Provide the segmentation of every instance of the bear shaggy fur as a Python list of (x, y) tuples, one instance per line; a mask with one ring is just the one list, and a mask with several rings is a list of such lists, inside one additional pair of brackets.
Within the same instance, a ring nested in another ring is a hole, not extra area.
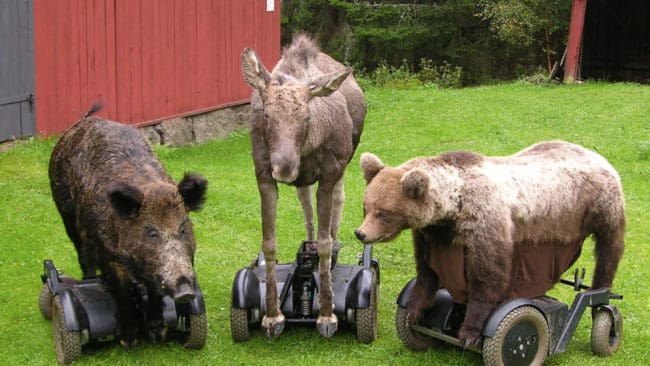
[(408, 301), (409, 322), (417, 322), (425, 310), (433, 305), (434, 293), (441, 288), (447, 288), (456, 302), (467, 304), (465, 317), (457, 337), (466, 345), (481, 345), (481, 332), (488, 317), (498, 303), (516, 297), (540, 296), (558, 282), (560, 276), (576, 259), (587, 236), (594, 235), (596, 264), (591, 288), (611, 288), (613, 279), (624, 250), (625, 215), (623, 194), (619, 175), (603, 157), (580, 146), (561, 141), (539, 143), (513, 155), (504, 157), (487, 157), (467, 151), (450, 152), (434, 157), (415, 158), (397, 167), (387, 167), (372, 153), (364, 153), (361, 157), (361, 164), (367, 185), (364, 194), (364, 221), (354, 234), (364, 243), (386, 242), (396, 238), (403, 229), (412, 229), (417, 278), (415, 287)]

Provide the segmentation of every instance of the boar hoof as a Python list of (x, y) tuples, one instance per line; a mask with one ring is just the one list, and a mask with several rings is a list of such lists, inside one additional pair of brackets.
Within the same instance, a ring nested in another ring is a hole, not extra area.
[(337, 320), (336, 315), (332, 314), (330, 317), (320, 316), (318, 317), (316, 325), (319, 332), (322, 336), (326, 338), (330, 338), (337, 330), (337, 324), (338, 324)]
[(162, 322), (161, 323), (153, 325), (149, 328), (149, 336), (151, 341), (154, 342), (164, 342), (166, 338), (167, 329)]
[(195, 292), (191, 286), (187, 283), (181, 283), (183, 284), (179, 285), (177, 290), (174, 295), (174, 298), (175, 302), (182, 303), (186, 303), (192, 301), (195, 297), (196, 296)]
[(133, 348), (137, 346), (137, 339), (129, 340), (124, 339), (120, 339), (120, 343), (121, 347), (125, 350), (128, 350)]
[(282, 333), (285, 323), (285, 317), (281, 314), (275, 317), (270, 317), (264, 316), (262, 323), (262, 328), (265, 334), (268, 339), (273, 339), (278, 337)]

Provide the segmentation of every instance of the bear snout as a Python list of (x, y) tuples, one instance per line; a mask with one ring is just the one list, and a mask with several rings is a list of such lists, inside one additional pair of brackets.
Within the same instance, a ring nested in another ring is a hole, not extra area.
[(363, 232), (359, 230), (355, 230), (355, 235), (357, 238), (359, 240), (363, 242), (366, 237), (366, 236)]

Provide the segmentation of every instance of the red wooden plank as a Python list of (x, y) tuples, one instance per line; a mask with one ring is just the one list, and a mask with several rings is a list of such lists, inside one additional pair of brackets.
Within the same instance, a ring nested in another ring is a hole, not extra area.
[(220, 1), (215, 8), (214, 18), (216, 19), (215, 26), (216, 39), (215, 44), (216, 48), (215, 51), (216, 69), (217, 71), (215, 87), (215, 101), (222, 102), (226, 99), (227, 92), (226, 91), (226, 81), (224, 76), (226, 71), (226, 66), (224, 60), (226, 56), (226, 24), (226, 1)]
[(162, 62), (157, 61), (160, 57), (164, 57), (162, 51), (160, 35), (156, 33), (155, 26), (155, 22), (160, 22), (160, 4), (156, 1), (147, 0), (141, 2), (140, 12), (141, 16), (140, 30), (141, 42), (142, 81), (141, 96), (142, 104), (140, 108), (142, 112), (142, 118), (133, 122), (139, 122), (143, 119), (148, 119), (165, 112), (160, 109), (165, 104), (159, 100), (156, 95), (156, 90), (160, 89), (159, 79), (166, 77), (163, 75), (159, 75)]
[(580, 56), (585, 15), (587, 4), (587, 0), (575, 0), (573, 1), (569, 33), (569, 37), (567, 47), (567, 54), (565, 68), (564, 83), (572, 83), (580, 78)]
[(212, 9), (214, 3), (210, 0), (197, 0), (196, 7), (197, 7), (196, 30), (197, 37), (196, 39), (197, 55), (196, 94), (196, 107), (200, 109), (210, 106), (210, 101), (214, 99), (212, 89), (214, 86), (214, 71), (212, 66), (215, 61), (213, 50), (214, 46), (214, 35), (212, 27), (213, 19), (211, 19)]
[(56, 39), (53, 31), (47, 21), (50, 11), (51, 3), (47, 2), (35, 2), (33, 7), (35, 62), (35, 79), (36, 107), (36, 127), (37, 133), (45, 135), (52, 133), (56, 130), (52, 124), (54, 105), (54, 99), (47, 97), (52, 94), (55, 87), (51, 81), (56, 69), (52, 61), (53, 53), (52, 49)]
[(171, 57), (171, 53), (174, 48), (174, 40), (173, 35), (175, 31), (173, 21), (173, 1), (167, 0), (155, 2), (156, 13), (153, 17), (153, 28), (154, 38), (152, 41), (154, 46), (151, 54), (153, 74), (151, 83), (153, 89), (148, 91), (154, 96), (150, 112), (147, 115), (147, 120), (154, 119), (156, 115), (165, 116), (170, 115), (174, 113), (173, 96), (173, 57)]
[(107, 0), (105, 3), (105, 22), (102, 29), (105, 33), (105, 53), (106, 57), (100, 62), (105, 62), (106, 70), (106, 100), (108, 103), (108, 109), (110, 118), (117, 120), (118, 112), (118, 102), (116, 80), (117, 75), (116, 64), (116, 48), (115, 19), (115, 0)]

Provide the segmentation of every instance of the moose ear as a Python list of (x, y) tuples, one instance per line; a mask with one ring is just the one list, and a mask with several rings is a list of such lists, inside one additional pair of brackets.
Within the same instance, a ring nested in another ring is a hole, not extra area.
[(109, 186), (107, 195), (110, 203), (113, 209), (121, 219), (133, 219), (137, 217), (141, 208), (144, 195), (138, 188), (124, 183), (116, 183), (110, 186)]
[(252, 87), (261, 91), (265, 89), (271, 78), (269, 73), (253, 49), (249, 48), (245, 48), (241, 55), (242, 70), (245, 81)]
[(360, 160), (361, 167), (363, 171), (365, 180), (366, 180), (366, 184), (370, 183), (372, 179), (376, 176), (379, 171), (385, 167), (385, 166), (379, 158), (373, 154), (368, 152), (366, 152), (361, 155)]
[(327, 96), (338, 89), (346, 78), (352, 71), (351, 67), (347, 67), (343, 70), (323, 75), (309, 82), (309, 89), (312, 97), (319, 96)]
[(192, 174), (186, 173), (181, 181), (178, 185), (178, 190), (184, 202), (185, 206), (188, 211), (198, 211), (206, 199), (206, 193), (208, 182), (206, 178), (198, 174)]
[(428, 193), (430, 184), (430, 178), (424, 170), (416, 168), (409, 171), (403, 176), (401, 180), (402, 188), (402, 192), (408, 197), (414, 199), (421, 199), (425, 197)]

